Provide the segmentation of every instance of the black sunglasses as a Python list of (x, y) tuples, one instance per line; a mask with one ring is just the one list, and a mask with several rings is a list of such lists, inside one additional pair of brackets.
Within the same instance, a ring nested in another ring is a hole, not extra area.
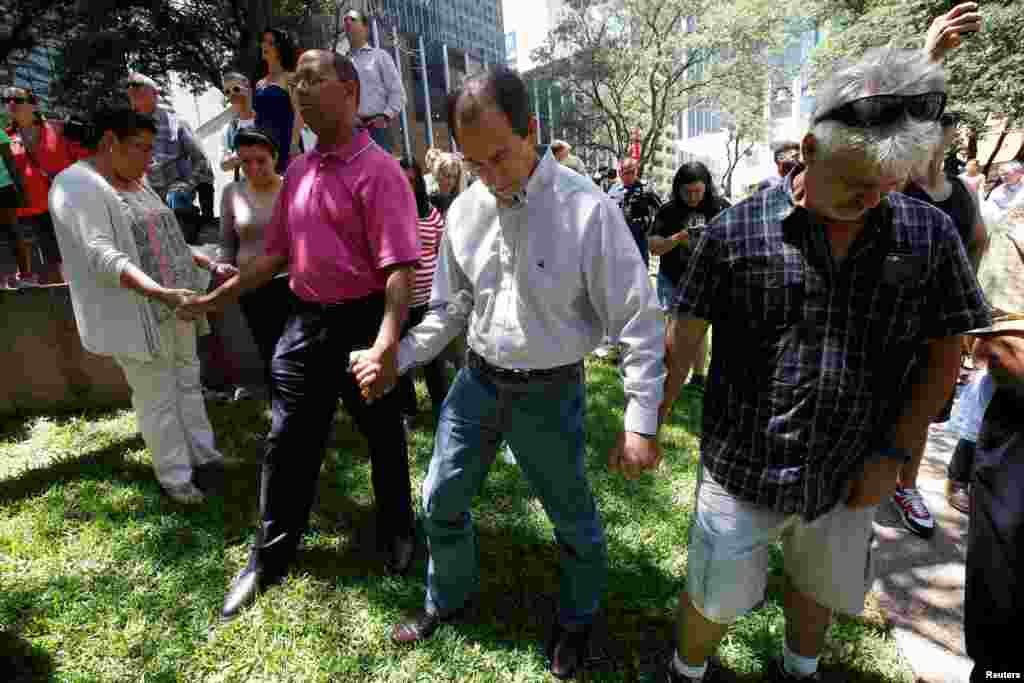
[(146, 83), (136, 82), (131, 82), (127, 84), (127, 88), (130, 89), (136, 89), (146, 87)]
[(235, 85), (228, 89), (228, 93), (231, 94), (239, 94), (243, 92), (243, 88), (241, 86)]
[(828, 120), (835, 120), (852, 127), (868, 128), (891, 124), (900, 120), (905, 116), (921, 121), (938, 121), (944, 112), (947, 100), (946, 93), (936, 91), (915, 95), (875, 95), (854, 100), (814, 118), (813, 124)]
[(21, 96), (10, 96), (5, 98), (6, 103), (27, 104), (32, 103), (32, 100), (30, 98)]

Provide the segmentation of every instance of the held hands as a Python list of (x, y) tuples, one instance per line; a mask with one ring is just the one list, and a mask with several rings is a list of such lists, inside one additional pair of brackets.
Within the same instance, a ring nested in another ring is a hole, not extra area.
[(349, 361), (349, 371), (353, 373), (365, 401), (370, 404), (384, 396), (393, 389), (398, 379), (397, 348), (382, 350), (375, 348), (351, 351)]
[(955, 6), (948, 12), (934, 19), (926, 35), (925, 51), (933, 61), (941, 61), (951, 49), (955, 49), (960, 45), (963, 34), (981, 31), (982, 23), (982, 18), (978, 10), (978, 4), (974, 2), (965, 2)]
[(240, 272), (238, 268), (228, 263), (220, 262), (215, 262), (210, 264), (209, 271), (216, 277), (225, 280), (236, 275)]
[(191, 299), (196, 296), (196, 292), (186, 289), (170, 289), (162, 288), (153, 297), (160, 301), (172, 309), (176, 311)]
[(219, 308), (214, 293), (206, 295), (198, 295), (194, 293), (177, 306), (175, 310), (178, 318), (185, 321), (194, 321), (211, 312), (216, 312)]
[(648, 437), (632, 432), (621, 432), (616, 444), (609, 453), (609, 469), (621, 472), (626, 479), (636, 479), (646, 470), (655, 469), (661, 462), (662, 454), (656, 437)]
[(846, 499), (846, 505), (851, 508), (861, 508), (877, 505), (894, 494), (897, 485), (898, 477), (902, 465), (898, 460), (880, 455), (876, 456), (866, 462), (860, 477), (851, 481)]

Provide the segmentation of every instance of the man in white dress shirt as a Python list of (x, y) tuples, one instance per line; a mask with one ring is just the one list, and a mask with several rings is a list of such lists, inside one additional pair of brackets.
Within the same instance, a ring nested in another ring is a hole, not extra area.
[(526, 88), (519, 76), (501, 67), (469, 78), (449, 105), (449, 124), (478, 182), (460, 195), (450, 207), (427, 316), (401, 340), (395, 369), (363, 361), (354, 353), (353, 369), (369, 400), (376, 400), (390, 388), (396, 374), (436, 357), (467, 325), (469, 353), (442, 409), (430, 469), (423, 487), (423, 515), (430, 553), (424, 610), (393, 628), (392, 639), (407, 643), (428, 639), (441, 623), (455, 618), (479, 587), (478, 547), (469, 506), (481, 488), (502, 439), (511, 444), (523, 473), (551, 519), (561, 551), (562, 577), (558, 620), (547, 649), (552, 673), (561, 678), (572, 678), (585, 657), (593, 618), (601, 605), (606, 581), (607, 552), (603, 527), (585, 472), (583, 357), (595, 348), (607, 329), (626, 346), (622, 362), (626, 398), (624, 430), (609, 458), (609, 465), (631, 479), (658, 464), (657, 412), (665, 378), (663, 322), (650, 280), (618, 207), (587, 179), (562, 167), (550, 152), (540, 159), (535, 150), (537, 121), (530, 115)]
[(359, 74), (361, 93), (358, 111), (359, 124), (368, 129), (373, 140), (388, 152), (393, 151), (393, 139), (391, 133), (392, 120), (404, 109), (406, 95), (400, 74), (390, 54), (384, 50), (368, 44), (370, 29), (367, 17), (356, 10), (351, 10), (343, 17), (344, 27), (350, 43), (349, 55)]

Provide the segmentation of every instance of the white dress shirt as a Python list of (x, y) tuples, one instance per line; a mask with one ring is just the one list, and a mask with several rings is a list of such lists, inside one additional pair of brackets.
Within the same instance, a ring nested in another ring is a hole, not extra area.
[(378, 114), (385, 114), (392, 118), (398, 114), (404, 107), (406, 97), (401, 77), (390, 54), (381, 49), (367, 45), (360, 48), (351, 50), (349, 55), (359, 75), (360, 85), (360, 99), (358, 113), (360, 117)]
[(622, 360), (626, 398), (625, 430), (655, 435), (666, 372), (664, 363), (665, 327), (649, 277), (624, 220), (621, 210), (587, 179), (561, 166), (549, 151), (540, 162), (527, 184), (524, 199), (512, 208), (501, 208), (483, 183), (476, 183), (457, 198), (449, 210), (427, 316), (401, 340), (398, 353), (399, 372), (432, 360), (468, 325), (468, 346), (493, 365), (509, 369), (544, 369), (575, 363), (598, 345), (606, 331), (628, 347)]

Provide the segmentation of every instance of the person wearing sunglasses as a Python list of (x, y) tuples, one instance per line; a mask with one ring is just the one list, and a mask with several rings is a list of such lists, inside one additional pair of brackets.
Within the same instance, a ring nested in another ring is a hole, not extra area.
[(900, 471), (923, 445), (931, 418), (941, 410), (960, 363), (961, 333), (990, 324), (989, 310), (952, 221), (938, 209), (898, 193), (912, 169), (930, 159), (941, 138), (940, 121), (946, 99), (943, 67), (922, 52), (887, 48), (868, 51), (857, 63), (831, 76), (820, 88), (809, 129), (801, 141), (801, 164), (781, 184), (719, 214), (696, 242), (688, 270), (679, 287), (667, 337), (668, 375), (661, 419), (666, 419), (709, 325), (715, 333), (704, 405), (700, 474), (690, 532), (687, 587), (680, 597), (678, 643), (664, 679), (676, 683), (716, 679), (710, 659), (733, 622), (756, 607), (764, 597), (770, 547), (781, 538), (784, 558), (786, 630), (781, 657), (770, 664), (772, 681), (821, 680), (817, 665), (833, 613), (860, 614), (871, 583), (872, 525), (878, 506), (893, 496)]
[(350, 46), (349, 56), (359, 71), (361, 90), (358, 118), (359, 125), (368, 129), (373, 140), (388, 152), (393, 151), (394, 145), (391, 128), (393, 121), (405, 107), (406, 95), (400, 74), (390, 54), (385, 50), (369, 45), (370, 25), (367, 17), (357, 10), (351, 10), (343, 17), (344, 27)]
[(231, 72), (224, 75), (223, 80), (223, 91), (230, 105), (233, 115), (232, 119), (225, 129), (222, 151), (221, 167), (222, 171), (234, 173), (235, 181), (240, 179), (240, 168), (242, 163), (237, 151), (236, 138), (239, 131), (256, 126), (256, 114), (253, 108), (251, 88), (249, 78), (237, 72)]
[[(17, 210), (14, 247), (18, 272), (7, 280), (10, 287), (21, 288), (63, 282), (60, 266), (62, 260), (55, 236), (53, 222), (47, 204), (47, 197), (54, 177), (76, 161), (87, 156), (87, 152), (78, 144), (65, 137), (62, 123), (45, 119), (38, 110), (36, 97), (30, 90), (20, 87), (9, 87), (3, 95), (11, 124), (6, 133), (11, 140), (10, 150), (17, 173), (22, 183), (23, 197)], [(33, 272), (33, 252), (37, 248), (46, 270), (41, 276)]]
[(127, 84), (127, 96), (134, 111), (152, 116), (157, 123), (157, 133), (154, 151), (146, 176), (150, 185), (178, 215), (188, 241), (193, 242), (199, 227), (194, 219), (195, 215), (194, 203), (200, 185), (212, 185), (214, 181), (213, 170), (200, 143), (192, 129), (172, 108), (159, 102), (160, 89), (156, 82), (141, 73), (134, 73), (129, 76)]

